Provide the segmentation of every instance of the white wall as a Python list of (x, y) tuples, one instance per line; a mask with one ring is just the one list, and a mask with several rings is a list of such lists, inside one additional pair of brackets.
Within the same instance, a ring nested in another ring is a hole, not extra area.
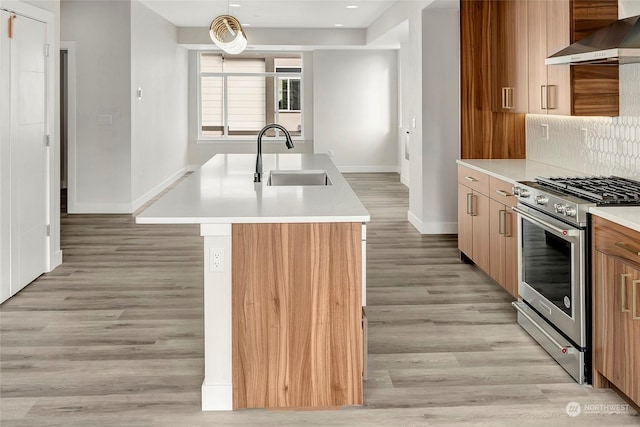
[[(188, 52), (177, 44), (177, 28), (144, 5), (137, 1), (132, 1), (131, 9), (131, 88), (128, 94), (131, 104), (131, 195), (134, 210), (150, 199), (168, 183), (184, 173), (187, 163), (188, 115)], [(138, 99), (136, 90), (142, 88), (142, 99)]]
[(458, 9), (428, 8), (423, 11), (422, 27), (423, 47), (422, 68), (422, 121), (423, 129), (422, 160), (422, 220), (421, 232), (426, 234), (457, 233), (457, 170), (455, 162), (459, 157), (460, 149), (460, 102), (459, 13)]
[[(131, 48), (130, 1), (75, 1), (63, 0), (61, 4), (61, 40), (76, 42), (77, 78), (76, 188), (77, 212), (131, 212), (131, 103), (130, 98)], [(112, 116), (112, 125), (98, 124), (99, 115)]]
[(397, 52), (392, 50), (355, 50), (351, 51), (339, 50), (320, 50), (314, 52), (314, 78), (313, 82), (314, 100), (314, 153), (335, 153), (333, 161), (341, 171), (349, 172), (372, 171), (397, 171)]
[(636, 0), (619, 0), (618, 5), (619, 6), (618, 13), (620, 20), (625, 18), (640, 15), (640, 1)]

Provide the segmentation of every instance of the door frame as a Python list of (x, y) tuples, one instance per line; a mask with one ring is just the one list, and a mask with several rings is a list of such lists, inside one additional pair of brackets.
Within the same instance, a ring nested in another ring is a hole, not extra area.
[(66, 83), (67, 87), (67, 154), (67, 213), (77, 213), (77, 194), (76, 190), (77, 186), (76, 163), (76, 99), (76, 41), (61, 41), (59, 51), (67, 51), (67, 79)]
[[(46, 42), (49, 46), (49, 55), (45, 58), (47, 75), (46, 80), (45, 97), (46, 120), (45, 131), (50, 143), (47, 152), (46, 217), (50, 228), (49, 236), (45, 238), (45, 249), (46, 257), (45, 272), (49, 272), (62, 263), (62, 252), (60, 248), (60, 182), (59, 178), (60, 160), (59, 127), (56, 122), (59, 118), (59, 108), (55, 105), (58, 101), (59, 87), (58, 74), (56, 70), (59, 61), (56, 57), (58, 53), (58, 43), (55, 38), (56, 24), (54, 13), (17, 0), (0, 0), (0, 8), (11, 13), (42, 22), (46, 24)], [(10, 249), (8, 236), (2, 238), (0, 252), (7, 253)], [(0, 188), (0, 197), (4, 200), (9, 200), (11, 194), (6, 194), (7, 188)], [(3, 229), (6, 222), (10, 226), (10, 218), (2, 215)], [(8, 144), (10, 141), (0, 141), (0, 144)]]

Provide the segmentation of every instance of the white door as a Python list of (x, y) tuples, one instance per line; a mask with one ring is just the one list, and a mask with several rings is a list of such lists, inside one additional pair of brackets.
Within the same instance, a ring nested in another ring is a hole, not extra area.
[(13, 295), (43, 273), (47, 267), (47, 239), (48, 197), (47, 191), (48, 177), (47, 148), (45, 144), (46, 122), (46, 81), (47, 59), (45, 55), (46, 33), (46, 24), (23, 16), (10, 15), (6, 21), (11, 27), (11, 36), (9, 41), (10, 57), (10, 129), (9, 133), (10, 167), (10, 295)]

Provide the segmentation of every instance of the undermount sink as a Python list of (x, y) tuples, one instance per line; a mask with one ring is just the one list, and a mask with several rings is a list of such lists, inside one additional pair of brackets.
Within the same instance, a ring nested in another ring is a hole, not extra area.
[(322, 186), (333, 185), (327, 174), (326, 171), (316, 170), (292, 170), (288, 171), (282, 170), (271, 171), (267, 183), (268, 186)]

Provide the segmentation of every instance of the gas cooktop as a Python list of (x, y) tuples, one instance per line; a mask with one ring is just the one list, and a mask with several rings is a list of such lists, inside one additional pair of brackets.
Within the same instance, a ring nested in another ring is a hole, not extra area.
[(588, 209), (593, 206), (603, 206), (640, 205), (640, 182), (625, 178), (612, 176), (604, 177), (537, 177), (535, 181), (528, 181), (518, 182), (514, 187), (514, 192), (520, 203), (527, 205), (564, 221), (582, 226), (586, 225)]
[(599, 205), (621, 204), (624, 205), (640, 205), (640, 182), (621, 177), (612, 176), (608, 177), (553, 177), (549, 178), (539, 177), (535, 181), (544, 186), (548, 186), (559, 192), (573, 195), (577, 197), (586, 199)]

